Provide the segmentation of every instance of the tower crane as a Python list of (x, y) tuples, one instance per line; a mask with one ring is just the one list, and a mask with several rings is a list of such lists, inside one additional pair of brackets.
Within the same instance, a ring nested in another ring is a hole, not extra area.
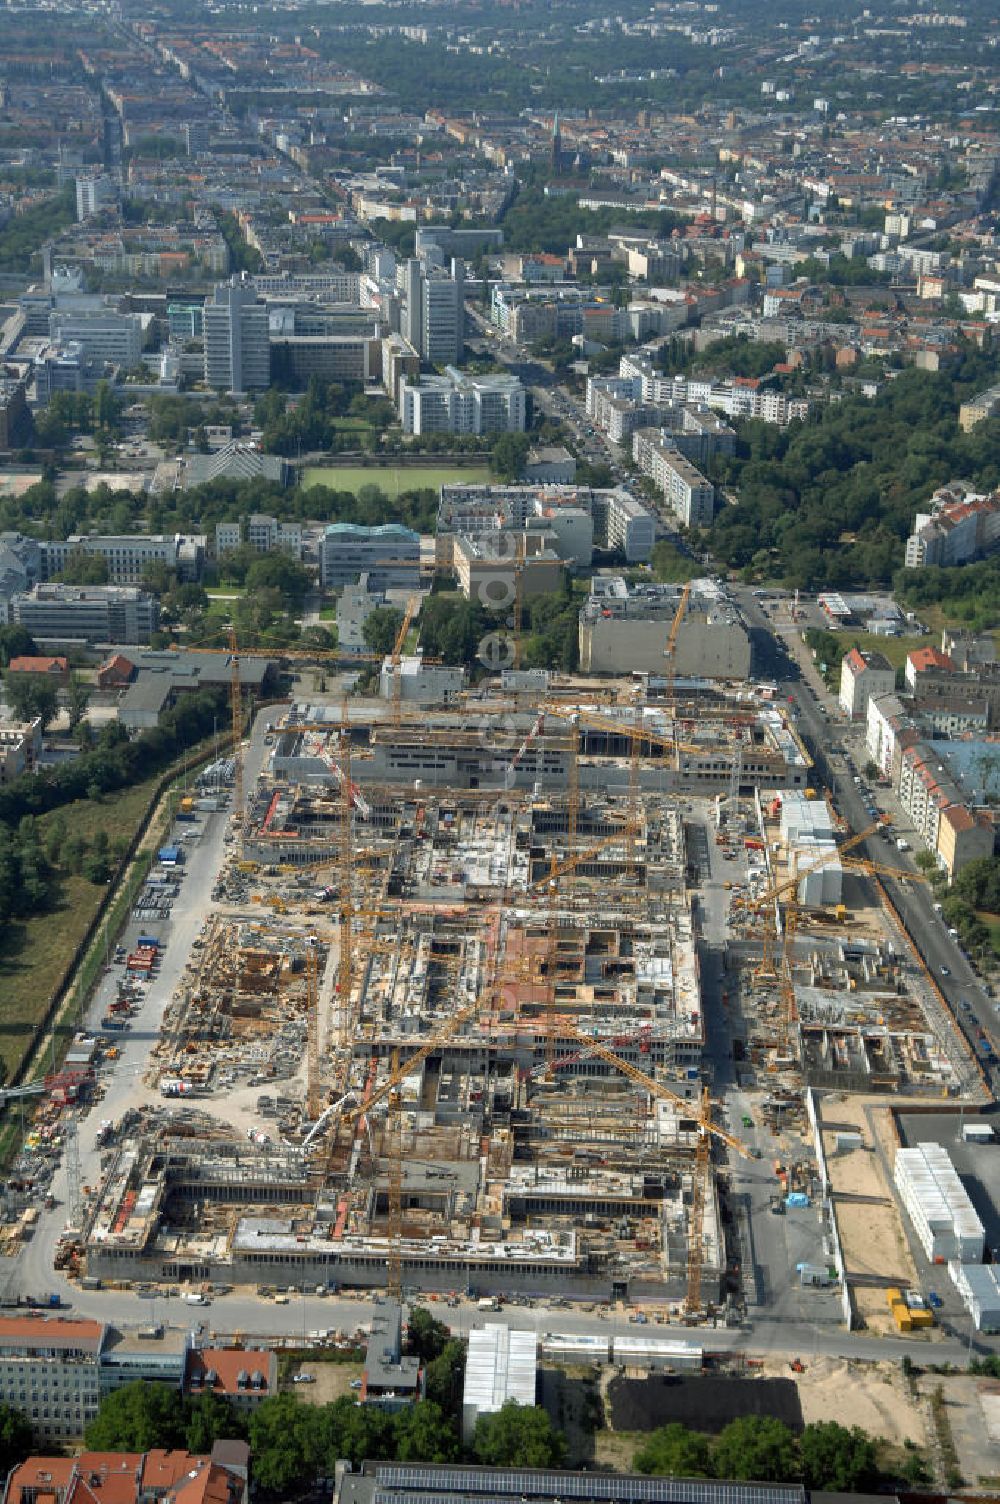
[(838, 859), (865, 841), (885, 824), (885, 819), (880, 819), (868, 827), (852, 836), (833, 851), (828, 851), (812, 859), (790, 877), (771, 884), (763, 893), (733, 905), (734, 912), (762, 912), (765, 917), (762, 959), (757, 971), (760, 976), (776, 978), (777, 974), (774, 969), (772, 951), (777, 930), (775, 911), (777, 904), (795, 894), (802, 879), (809, 874)]
[[(685, 1307), (689, 1315), (701, 1311), (701, 1294), (704, 1260), (704, 1212), (708, 1197), (712, 1139), (716, 1139), (745, 1158), (751, 1157), (749, 1149), (740, 1139), (712, 1121), (711, 1096), (704, 1086), (696, 1112), (697, 1138), (688, 1233), (687, 1288)], [(611, 1049), (560, 1016), (553, 1016), (552, 1023), (561, 1035), (568, 1036), (647, 1091), (654, 1097), (690, 1111), (693, 1106), (690, 1102), (617, 1054)]]
[(387, 1290), (389, 1298), (398, 1302), (402, 1301), (402, 1252), (401, 1248), (402, 1230), (402, 1114), (401, 1091), (402, 1079), (399, 1068), (399, 1049), (395, 1046), (392, 1053), (390, 1072), (396, 1082), (389, 1094), (386, 1128), (388, 1152), (388, 1202), (389, 1248)]
[(321, 1112), (319, 1056), (320, 1051), (319, 1028), (318, 971), (316, 945), (309, 945), (306, 954), (307, 1061), (306, 1099), (308, 1115), (314, 1122)]
[(411, 625), (420, 605), (420, 595), (413, 594), (408, 597), (403, 617), (390, 656), (390, 662), (392, 681), (392, 709), (391, 718), (393, 726), (399, 726), (401, 722), (402, 690), (402, 675), (401, 662), (402, 654)]
[(692, 588), (692, 581), (688, 580), (684, 585), (669, 631), (664, 652), (666, 659), (664, 694), (666, 699), (673, 701), (676, 666), (675, 658), (678, 635), (688, 604)]

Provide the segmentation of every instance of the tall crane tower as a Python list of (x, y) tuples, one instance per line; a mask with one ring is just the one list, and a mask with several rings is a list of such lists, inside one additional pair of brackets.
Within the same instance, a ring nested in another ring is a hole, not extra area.
[(397, 1046), (392, 1051), (390, 1071), (394, 1084), (388, 1096), (386, 1130), (388, 1153), (388, 1216), (389, 1244), (387, 1292), (391, 1300), (402, 1301), (402, 1179), (403, 1175), (402, 1156), (402, 1079), (399, 1068), (399, 1051)]
[(317, 951), (315, 945), (309, 943), (306, 953), (307, 1063), (306, 1095), (308, 1116), (312, 1122), (318, 1118), (321, 1110), (319, 1057), (320, 1051), (319, 1024), (318, 977)]
[(400, 627), (395, 640), (390, 659), (392, 679), (392, 724), (397, 727), (401, 724), (402, 682), (401, 657), (412, 622), (420, 604), (420, 597), (414, 594), (408, 598)]
[(682, 622), (687, 609), (693, 583), (689, 579), (684, 586), (669, 631), (664, 651), (666, 660), (664, 694), (666, 700), (673, 703), (674, 699), (674, 683), (676, 671), (675, 657), (677, 640)]

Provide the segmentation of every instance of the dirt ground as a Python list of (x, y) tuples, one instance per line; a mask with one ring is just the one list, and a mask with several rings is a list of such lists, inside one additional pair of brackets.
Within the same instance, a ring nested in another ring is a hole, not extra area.
[[(874, 1286), (852, 1285), (855, 1307), (871, 1331), (895, 1331), (884, 1294), (888, 1285), (908, 1285), (918, 1280), (894, 1195), (872, 1141), (871, 1129), (865, 1114), (866, 1098), (840, 1098), (823, 1101), (823, 1121), (857, 1129), (863, 1136), (864, 1148), (840, 1153), (836, 1152), (836, 1128), (824, 1127), (823, 1138), (832, 1189), (841, 1196), (833, 1202), (848, 1274), (870, 1277), (878, 1281)], [(856, 1202), (841, 1199), (845, 1196), (872, 1198)]]
[[(790, 1373), (787, 1357), (766, 1359), (758, 1371), (766, 1379), (791, 1379), (796, 1386), (803, 1424), (835, 1418), (847, 1427), (857, 1425), (895, 1448), (909, 1442), (919, 1447), (927, 1445), (924, 1411), (919, 1402), (913, 1399), (897, 1363), (850, 1362), (840, 1359), (820, 1358), (807, 1362), (803, 1374)], [(649, 1431), (615, 1430), (609, 1425), (594, 1435), (594, 1466), (624, 1471), (632, 1469), (634, 1453), (647, 1443)], [(981, 1435), (977, 1455), (978, 1471), (969, 1466), (966, 1476), (970, 1479), (985, 1473), (990, 1456), (985, 1437)], [(609, 1370), (601, 1386), (607, 1396), (611, 1376)], [(973, 1400), (976, 1421), (980, 1419), (980, 1406)], [(996, 1450), (1000, 1455), (1000, 1414)], [(977, 1427), (970, 1425), (969, 1448)], [(956, 1428), (956, 1440), (961, 1454), (963, 1446)], [(605, 1409), (610, 1419), (610, 1399)]]
[(1000, 1478), (1000, 1382), (963, 1374), (942, 1376), (925, 1373), (918, 1382), (921, 1393), (929, 1395), (940, 1384), (946, 1404), (946, 1414), (958, 1456), (959, 1468), (968, 1486), (995, 1489)]
[(361, 1379), (363, 1365), (359, 1363), (330, 1363), (302, 1361), (297, 1371), (313, 1375), (315, 1382), (311, 1384), (301, 1384), (294, 1386), (297, 1398), (304, 1402), (319, 1405), (330, 1403), (343, 1395), (356, 1393), (351, 1390), (351, 1382)]
[(919, 1446), (926, 1441), (923, 1414), (910, 1395), (898, 1365), (893, 1363), (850, 1362), (842, 1359), (820, 1357), (806, 1362), (805, 1373), (794, 1375), (789, 1374), (787, 1359), (765, 1359), (763, 1371), (766, 1376), (792, 1377), (796, 1381), (803, 1422), (808, 1423), (834, 1418), (847, 1427), (856, 1425), (897, 1445), (909, 1440)]

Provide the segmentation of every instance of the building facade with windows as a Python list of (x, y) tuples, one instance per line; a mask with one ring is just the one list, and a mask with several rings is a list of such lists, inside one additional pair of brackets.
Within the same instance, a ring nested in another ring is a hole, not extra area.
[(159, 622), (159, 604), (155, 596), (134, 587), (120, 586), (77, 586), (46, 583), (36, 585), (30, 593), (16, 597), (12, 604), (13, 619), (26, 628), (36, 640), (83, 641), (90, 643), (148, 643)]
[(268, 309), (259, 298), (252, 280), (244, 274), (216, 286), (204, 309), (204, 370), (206, 383), (218, 391), (264, 391), (270, 384), (270, 353)]
[(369, 588), (374, 591), (417, 587), (420, 568), (420, 535), (398, 523), (371, 527), (336, 522), (325, 529), (320, 545), (320, 576), (322, 585), (327, 588), (356, 583), (363, 574), (367, 575)]
[(79, 1437), (97, 1414), (100, 1400), (100, 1359), (106, 1338), (106, 1328), (102, 1322), (40, 1315), (0, 1316), (0, 1402), (21, 1411), (31, 1424), (36, 1440), (62, 1444)]

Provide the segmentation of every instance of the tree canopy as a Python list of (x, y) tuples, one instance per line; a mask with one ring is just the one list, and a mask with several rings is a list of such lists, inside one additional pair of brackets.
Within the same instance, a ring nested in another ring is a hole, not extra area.
[(5, 678), (6, 698), (18, 719), (28, 723), (40, 716), (43, 731), (56, 716), (58, 707), (58, 686), (48, 677), (39, 673), (14, 673), (8, 670)]
[(87, 1426), (85, 1436), (87, 1447), (99, 1451), (126, 1451), (145, 1452), (155, 1447), (177, 1448), (185, 1446), (186, 1406), (180, 1391), (166, 1384), (138, 1381), (125, 1385), (106, 1396), (95, 1419)]
[(33, 1445), (33, 1433), (29, 1420), (22, 1412), (5, 1404), (0, 1404), (0, 1474), (6, 1477), (13, 1468), (25, 1460), (31, 1453)]
[(718, 1476), (739, 1481), (759, 1481), (782, 1482), (792, 1481), (798, 1476), (799, 1460), (795, 1438), (787, 1426), (771, 1416), (748, 1416), (733, 1420), (720, 1433), (713, 1448), (713, 1465)]
[(642, 1473), (683, 1477), (712, 1477), (714, 1473), (709, 1438), (690, 1430), (680, 1423), (671, 1423), (656, 1429), (646, 1444), (634, 1455), (634, 1467)]
[(448, 1326), (433, 1316), (423, 1307), (411, 1307), (408, 1320), (407, 1339), (407, 1351), (420, 1359), (421, 1363), (425, 1365), (440, 1357), (452, 1339)]
[(496, 1413), (479, 1415), (471, 1447), (476, 1461), (488, 1466), (557, 1467), (564, 1465), (566, 1458), (565, 1438), (554, 1428), (546, 1411), (536, 1406), (523, 1406), (510, 1399)]
[(799, 1445), (803, 1481), (808, 1489), (829, 1492), (870, 1492), (876, 1486), (878, 1475), (875, 1446), (871, 1438), (858, 1427), (848, 1428), (834, 1421), (812, 1423), (805, 1427)]
[(395, 607), (384, 606), (375, 608), (365, 619), (362, 634), (365, 645), (369, 651), (383, 656), (392, 652), (399, 630), (404, 618), (403, 613)]

